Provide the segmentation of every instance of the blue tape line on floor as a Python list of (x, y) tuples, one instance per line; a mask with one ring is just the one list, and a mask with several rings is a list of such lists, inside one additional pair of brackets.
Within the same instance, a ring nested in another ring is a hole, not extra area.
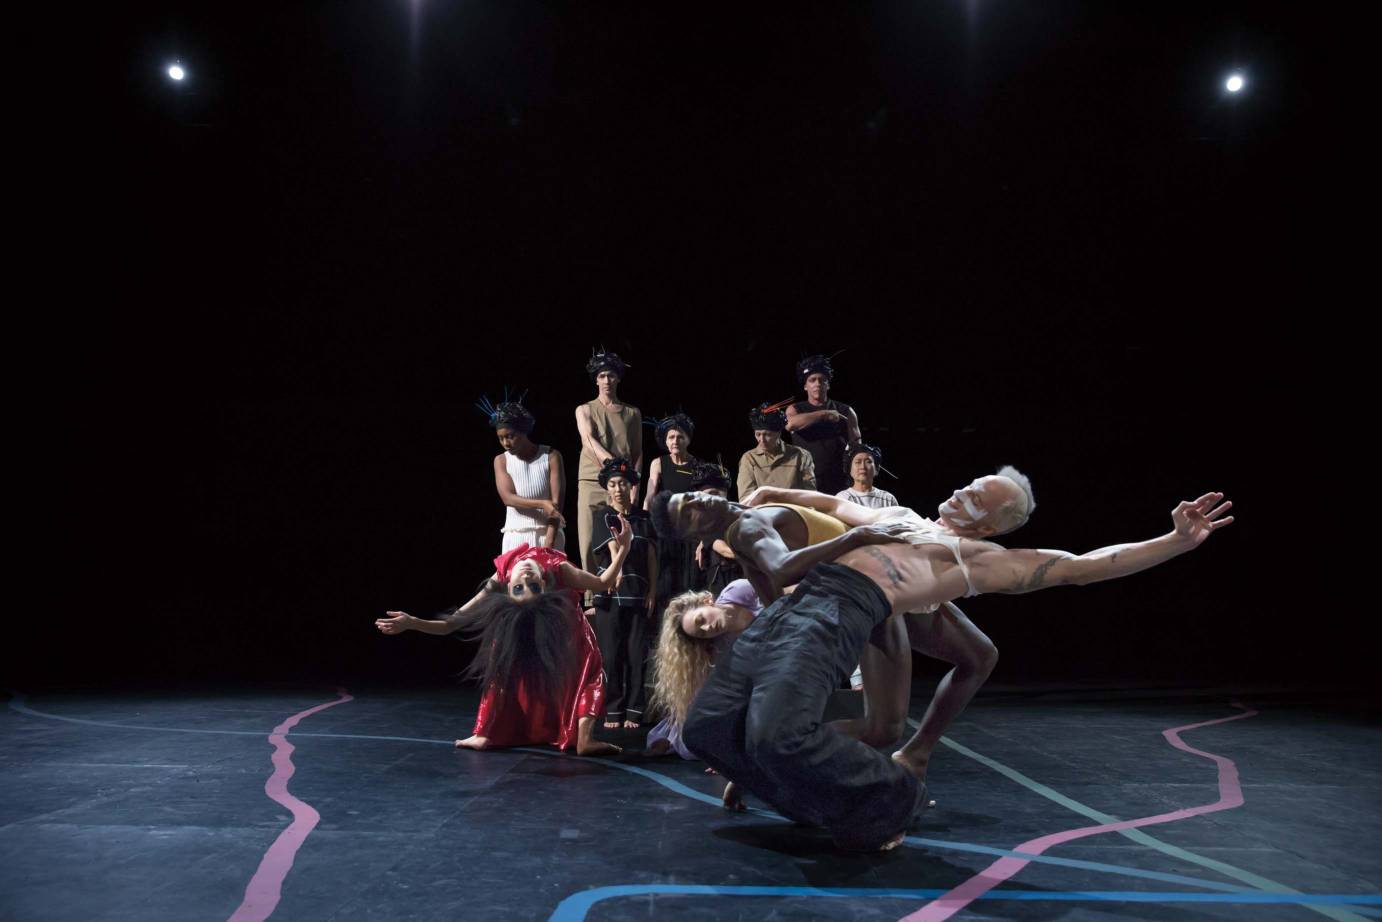
[[(584, 891), (564, 899), (549, 918), (549, 922), (582, 922), (591, 906), (604, 900), (642, 895), (819, 897), (834, 898), (886, 898), (916, 900), (934, 899), (949, 891), (941, 889), (907, 889), (873, 888), (846, 889), (799, 887), (652, 884), (607, 886)], [(1283, 894), (1255, 892), (1213, 893), (1184, 892), (993, 890), (978, 899), (989, 901), (1169, 903), (1382, 905), (1382, 894)]]

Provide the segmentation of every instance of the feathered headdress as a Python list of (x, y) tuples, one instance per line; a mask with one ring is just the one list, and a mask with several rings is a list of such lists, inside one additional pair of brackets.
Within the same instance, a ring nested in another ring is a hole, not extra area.
[(683, 410), (660, 419), (656, 418), (645, 420), (645, 424), (655, 427), (657, 443), (663, 446), (668, 432), (673, 429), (677, 429), (681, 431), (690, 439), (694, 437), (695, 423)]
[(841, 353), (837, 352), (829, 356), (821, 354), (806, 356), (799, 360), (796, 365), (796, 372), (799, 385), (804, 386), (806, 379), (813, 374), (822, 374), (833, 383), (834, 379), (834, 372), (831, 362), (834, 356)]
[(592, 350), (592, 354), (587, 363), (586, 369), (593, 381), (602, 370), (609, 370), (615, 373), (621, 381), (624, 379), (628, 365), (614, 352), (605, 350), (602, 345), (599, 351)]
[(599, 485), (602, 489), (606, 487), (610, 478), (616, 476), (622, 477), (631, 485), (637, 485), (640, 481), (640, 476), (636, 467), (626, 458), (614, 457), (603, 462), (598, 478)]
[(749, 414), (750, 428), (756, 430), (782, 431), (786, 425), (785, 407), (795, 402), (795, 398), (789, 397), (775, 403), (769, 404), (765, 403), (750, 409)]
[(512, 428), (529, 435), (535, 425), (535, 417), (523, 406), (522, 401), (527, 392), (511, 399), (506, 386), (503, 399), (497, 404), (492, 402), (487, 396), (483, 396), (475, 405), (480, 412), (485, 415), (493, 428)]

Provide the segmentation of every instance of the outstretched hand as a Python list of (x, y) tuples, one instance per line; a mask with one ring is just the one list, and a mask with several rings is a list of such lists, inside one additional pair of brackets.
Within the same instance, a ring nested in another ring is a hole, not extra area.
[(1235, 519), (1230, 515), (1225, 515), (1232, 507), (1232, 501), (1222, 502), (1224, 493), (1210, 492), (1193, 501), (1182, 501), (1172, 512), (1173, 523), (1176, 534), (1196, 546), (1202, 543), (1215, 531), (1232, 523)]
[(399, 634), (409, 629), (408, 623), (412, 616), (400, 611), (389, 611), (385, 613), (388, 617), (376, 619), (375, 625), (382, 633), (390, 635)]

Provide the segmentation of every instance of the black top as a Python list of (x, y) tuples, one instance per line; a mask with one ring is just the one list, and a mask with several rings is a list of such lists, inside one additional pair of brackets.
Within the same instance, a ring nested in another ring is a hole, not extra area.
[[(675, 595), (696, 587), (699, 575), (694, 556), (696, 542), (673, 538), (664, 538), (659, 540), (657, 601), (659, 610), (665, 607), (666, 602)], [(688, 458), (687, 464), (679, 465), (672, 463), (670, 455), (665, 454), (660, 457), (660, 489), (676, 493), (693, 491), (694, 467), (698, 462), (693, 458)]]
[[(624, 561), (620, 585), (610, 593), (595, 595), (595, 607), (606, 608), (613, 605), (630, 605), (644, 602), (651, 587), (648, 565), (648, 550), (650, 542), (656, 543), (649, 514), (640, 508), (634, 508), (624, 514), (634, 535), (628, 555)], [(605, 521), (605, 514), (615, 512), (607, 503), (595, 507), (591, 538), (592, 554), (601, 574), (608, 568), (612, 560), (612, 550), (608, 544), (614, 537)]]
[[(843, 456), (848, 443), (848, 424), (844, 418), (836, 422), (822, 420), (790, 433), (793, 444), (806, 450), (813, 456), (818, 491), (832, 496), (851, 485), (852, 480), (843, 470)], [(803, 399), (793, 405), (796, 413), (806, 413), (832, 409), (846, 416), (853, 410), (847, 405), (834, 400), (827, 400), (823, 406), (816, 406)]]
[(679, 465), (673, 463), (670, 455), (663, 455), (660, 459), (660, 480), (659, 489), (676, 493), (689, 492), (693, 490), (694, 467), (697, 463), (696, 459), (688, 456), (687, 464)]

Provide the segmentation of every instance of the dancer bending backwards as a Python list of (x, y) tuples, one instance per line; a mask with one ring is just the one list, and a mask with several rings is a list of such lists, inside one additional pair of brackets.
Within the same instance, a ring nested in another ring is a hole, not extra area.
[(422, 619), (394, 610), (375, 622), (381, 632), (392, 635), (411, 630), (442, 636), (457, 631), (480, 638), (480, 649), (466, 674), (480, 678), (484, 689), (472, 736), (455, 742), (456, 748), (484, 749), (549, 743), (561, 749), (575, 748), (579, 755), (618, 754), (619, 747), (593, 739), (594, 722), (604, 710), (603, 662), (592, 629), (578, 607), (581, 591), (606, 592), (614, 587), (630, 547), (632, 533), (626, 521), (614, 541), (616, 547), (610, 567), (599, 577), (574, 567), (559, 550), (522, 545), (494, 559), (495, 572), (471, 601), (440, 619)]
[[(854, 549), (867, 534), (874, 541), (891, 541), (887, 522), (856, 534), (847, 534), (854, 522), (806, 505), (802, 496), (818, 497), (847, 509), (862, 509), (815, 492), (760, 487), (753, 497), (784, 495), (796, 498), (793, 502), (769, 502), (760, 498), (754, 509), (707, 491), (678, 494), (658, 493), (654, 498), (649, 512), (660, 535), (683, 536), (709, 541), (723, 537), (764, 605), (778, 598), (788, 584), (779, 577), (788, 572), (803, 573), (816, 563), (832, 560), (845, 550)], [(880, 626), (867, 649), (862, 664), (865, 716), (861, 721), (840, 721), (838, 729), (855, 735), (871, 745), (891, 745), (899, 739), (905, 726), (906, 697), (898, 708), (892, 688), (883, 689), (878, 683), (892, 681), (901, 665), (878, 665), (874, 661), (883, 656), (904, 660), (910, 678), (910, 658), (905, 639), (884, 637), (889, 630), (901, 631), (901, 626)], [(730, 790), (726, 792), (727, 804), (733, 801)]]
[[(870, 525), (856, 530), (858, 545), (807, 573), (792, 569), (775, 577), (784, 583), (803, 577), (793, 594), (764, 610), (717, 665), (691, 707), (682, 736), (691, 751), (793, 820), (825, 827), (841, 848), (877, 850), (895, 848), (926, 804), (926, 785), (901, 763), (821, 722), (828, 696), (856, 661), (876, 626), (906, 612), (931, 610), (951, 599), (984, 593), (1024, 593), (1060, 585), (1079, 585), (1123, 577), (1162, 563), (1192, 549), (1233, 520), (1220, 493), (1210, 493), (1172, 510), (1173, 530), (1152, 540), (1107, 547), (1081, 555), (1056, 550), (1006, 549), (989, 542), (946, 534), (919, 521), (901, 523), (906, 543), (871, 544)], [(962, 497), (957, 505), (971, 521), (993, 519), (994, 534), (1003, 533), (1005, 523), (1020, 521), (1026, 500), (1022, 487), (1007, 477)]]
[[(950, 601), (928, 611), (914, 611), (884, 623), (860, 657), (869, 718), (852, 726), (839, 722), (836, 727), (875, 745), (892, 745), (903, 734), (911, 690), (911, 649), (952, 665), (939, 682), (916, 733), (893, 755), (924, 782), (932, 753), (941, 737), (989, 677), (997, 664), (998, 650), (989, 637)], [(910, 527), (933, 531), (937, 540), (982, 539), (1001, 533), (1011, 533), (1026, 522), (1036, 507), (1029, 480), (1013, 467), (1004, 467), (995, 475), (978, 478), (939, 505), (937, 521), (927, 520), (908, 508), (899, 506), (872, 508), (813, 492), (764, 487), (746, 499), (749, 507), (787, 503), (802, 505), (837, 519), (849, 527), (908, 523)]]
[(762, 605), (749, 582), (741, 578), (732, 582), (716, 597), (705, 591), (684, 592), (670, 600), (664, 613), (654, 667), (655, 673), (653, 703), (666, 712), (664, 719), (648, 733), (644, 756), (655, 757), (674, 751), (684, 759), (696, 759), (681, 740), (681, 733), (691, 701), (705, 682), (717, 657), (723, 654), (761, 611)]

